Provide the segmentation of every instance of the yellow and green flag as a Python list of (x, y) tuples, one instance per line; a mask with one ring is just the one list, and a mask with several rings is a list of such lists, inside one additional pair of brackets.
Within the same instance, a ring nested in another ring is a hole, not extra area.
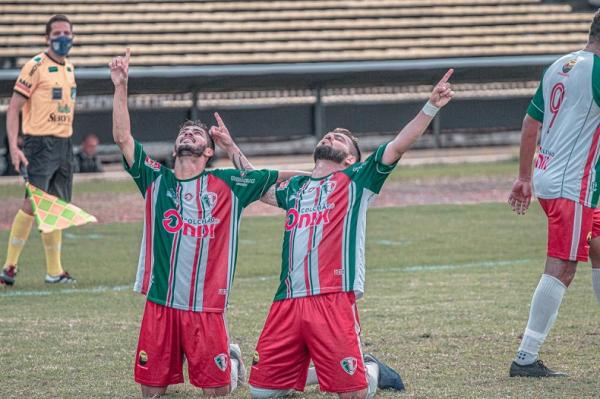
[(49, 194), (27, 182), (26, 187), (27, 194), (31, 201), (32, 206), (36, 222), (40, 231), (45, 233), (57, 230), (61, 230), (73, 226), (81, 225), (92, 222), (97, 222), (96, 218), (81, 209), (54, 196)]

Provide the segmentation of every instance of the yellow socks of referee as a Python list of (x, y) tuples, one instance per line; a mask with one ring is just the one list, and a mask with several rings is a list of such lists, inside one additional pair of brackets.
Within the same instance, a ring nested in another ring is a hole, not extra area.
[(16, 266), (18, 262), (20, 255), (29, 236), (35, 218), (21, 210), (19, 210), (14, 218), (9, 237), (6, 261), (5, 262), (4, 267), (12, 265)]
[(41, 235), (44, 247), (46, 258), (47, 274), (51, 276), (57, 276), (63, 273), (61, 262), (62, 230), (56, 230), (49, 233), (42, 233)]

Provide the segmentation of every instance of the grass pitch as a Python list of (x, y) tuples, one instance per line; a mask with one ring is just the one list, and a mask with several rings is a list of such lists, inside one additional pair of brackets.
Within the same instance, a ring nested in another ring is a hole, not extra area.
[[(530, 299), (542, 271), (545, 242), (545, 221), (536, 204), (526, 218), (517, 217), (502, 203), (459, 206), (426, 206), (370, 210), (368, 226), (366, 296), (359, 303), (365, 351), (372, 352), (399, 370), (407, 385), (406, 394), (379, 392), (378, 398), (593, 398), (600, 392), (598, 343), (600, 310), (592, 291), (589, 265), (583, 264), (566, 296), (557, 322), (542, 350), (542, 359), (572, 375), (568, 379), (538, 380), (508, 378), (508, 369), (527, 319)], [(33, 234), (24, 253), (16, 287), (0, 290), (0, 342), (0, 372), (3, 382), (2, 396), (6, 398), (137, 398), (140, 391), (133, 381), (132, 368), (144, 298), (131, 292), (140, 240), (140, 222), (89, 226), (66, 231), (64, 242), (64, 264), (80, 281), (74, 289), (43, 285), (44, 260), (38, 233)], [(248, 364), (277, 285), (282, 220), (278, 217), (256, 217), (243, 220), (240, 241), (238, 270), (228, 318), (233, 339), (239, 342)], [(188, 383), (170, 388), (171, 398), (199, 397), (199, 392)], [(313, 387), (295, 397), (326, 397)], [(246, 387), (236, 392), (234, 397), (249, 397)], [(5, 246), (7, 231), (2, 231), (0, 240)]]
[[(536, 203), (526, 217), (517, 217), (502, 203), (458, 206), (438, 205), (370, 210), (368, 224), (366, 297), (359, 302), (364, 348), (399, 370), (408, 388), (405, 394), (378, 392), (379, 398), (594, 398), (600, 396), (598, 338), (600, 309), (592, 292), (590, 266), (583, 263), (563, 302), (559, 317), (541, 353), (542, 360), (572, 375), (567, 379), (544, 380), (510, 379), (507, 371), (526, 323), (531, 296), (542, 272), (545, 255), (545, 219)], [(44, 258), (38, 233), (33, 233), (23, 254), (16, 286), (10, 289), (0, 288), (0, 372), (3, 398), (136, 398), (140, 396), (132, 375), (136, 343), (144, 299), (130, 290), (135, 275), (142, 222), (86, 226), (65, 231), (63, 245), (63, 264), (79, 281), (75, 288), (44, 285)], [(238, 267), (228, 316), (232, 338), (240, 344), (248, 364), (278, 283), (282, 217), (253, 217), (242, 220)], [(515, 161), (495, 164), (428, 166), (398, 169), (390, 179), (400, 181), (478, 177), (505, 179), (517, 172)], [(135, 192), (135, 186), (130, 181), (100, 182), (76, 184), (75, 192)], [(169, 388), (169, 398), (199, 397), (199, 391), (187, 383)], [(0, 199), (22, 197), (21, 185), (1, 186)], [(312, 387), (294, 397), (327, 398)], [(0, 231), (0, 255), (4, 254), (8, 231)], [(244, 387), (232, 396), (249, 397)]]

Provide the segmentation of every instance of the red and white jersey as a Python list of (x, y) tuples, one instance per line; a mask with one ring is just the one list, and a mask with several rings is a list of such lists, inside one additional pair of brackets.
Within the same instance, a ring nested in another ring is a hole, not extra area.
[(136, 141), (133, 165), (129, 168), (125, 162), (126, 170), (130, 173), (145, 199), (144, 227), (136, 280), (134, 289), (146, 295), (149, 301), (165, 306), (183, 310), (210, 312), (223, 312), (226, 307), (235, 272), (239, 226), (242, 210), (250, 203), (260, 198), (269, 187), (275, 183), (278, 173), (274, 171), (262, 170), (253, 171), (225, 170), (205, 171), (196, 177), (184, 180), (177, 179), (172, 171), (147, 156), (140, 144)]
[(573, 200), (593, 209), (597, 206), (600, 195), (600, 161), (600, 58), (595, 54), (582, 50), (565, 55), (553, 63), (545, 72), (539, 87), (527, 111), (530, 116), (542, 123), (540, 146), (533, 177), (535, 193), (537, 197), (546, 199), (563, 198)]
[(382, 145), (365, 161), (322, 178), (314, 178), (306, 176), (297, 176), (278, 185), (276, 191), (277, 205), (287, 211), (286, 215), (280, 284), (274, 300), (278, 300), (337, 292), (354, 291), (359, 297), (364, 293), (365, 271), (365, 248), (366, 212), (369, 204), (379, 191), (395, 165), (386, 165), (380, 162), (386, 145)]

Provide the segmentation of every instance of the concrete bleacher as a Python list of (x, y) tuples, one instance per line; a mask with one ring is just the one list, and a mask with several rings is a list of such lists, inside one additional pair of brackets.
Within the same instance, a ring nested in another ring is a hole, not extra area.
[(557, 54), (580, 48), (586, 41), (591, 12), (574, 12), (569, 4), (547, 4), (537, 0), (360, 0), (350, 1), (322, 0), (280, 1), (121, 1), (105, 0), (25, 1), (0, 1), (0, 59), (12, 60), (15, 67), (19, 67), (35, 53), (44, 49), (43, 27), (49, 16), (55, 13), (66, 13), (75, 24), (76, 44), (69, 58), (79, 67), (105, 66), (112, 56), (129, 46), (134, 54), (133, 65), (211, 65), (419, 59), (511, 55)]

